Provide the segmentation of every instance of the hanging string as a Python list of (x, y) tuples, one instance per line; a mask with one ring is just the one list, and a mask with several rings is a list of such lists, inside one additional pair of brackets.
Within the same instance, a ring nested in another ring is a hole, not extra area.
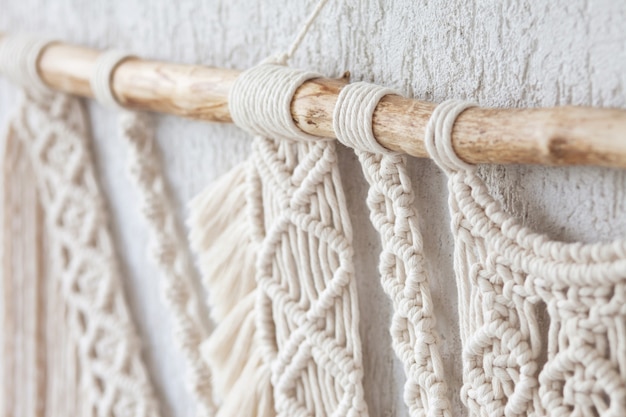
[(321, 77), (320, 74), (290, 68), (285, 66), (287, 62), (297, 50), (309, 31), (328, 0), (320, 0), (300, 29), (296, 37), (287, 51), (269, 57), (260, 64), (245, 71), (238, 77), (230, 91), (228, 103), (230, 113), (235, 124), (253, 135), (259, 135), (267, 137), (276, 137), (291, 141), (295, 138), (304, 141), (329, 140), (327, 139), (307, 134), (296, 126), (291, 115), (291, 103), (296, 90), (307, 80)]
[(323, 8), (328, 2), (328, 0), (320, 0), (301, 27), (298, 33), (290, 46), (286, 52), (272, 56), (262, 63), (274, 63), (284, 65), (291, 59), (301, 44), (312, 27)]

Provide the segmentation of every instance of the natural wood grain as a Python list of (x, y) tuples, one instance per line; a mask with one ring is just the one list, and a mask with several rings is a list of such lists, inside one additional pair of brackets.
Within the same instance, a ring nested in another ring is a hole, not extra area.
[[(540, 109), (504, 109), (472, 108), (459, 115), (453, 131), (453, 145), (458, 155), (467, 162), (476, 163), (567, 165), (591, 165), (626, 168), (626, 110), (577, 107), (559, 107)], [(217, 122), (232, 122), (228, 109), (228, 93), (240, 72), (235, 70), (134, 59), (129, 59), (120, 64), (113, 75), (112, 87), (120, 103), (130, 108), (161, 112), (201, 120)], [(374, 114), (373, 129), (377, 140), (387, 148), (418, 157), (427, 157), (423, 142), (424, 131), (428, 120), (437, 104), (396, 96), (387, 96), (381, 101)], [(39, 67), (42, 78), (52, 89), (92, 98), (89, 79), (99, 52), (92, 49), (59, 43), (49, 46), (41, 55)], [(308, 81), (296, 91), (291, 108), (294, 121), (304, 131), (314, 135), (333, 138), (332, 113), (339, 91), (348, 82), (344, 79), (329, 79), (321, 78)]]

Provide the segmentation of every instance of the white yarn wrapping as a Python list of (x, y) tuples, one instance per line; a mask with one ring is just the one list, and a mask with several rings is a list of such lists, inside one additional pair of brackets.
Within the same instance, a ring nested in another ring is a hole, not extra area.
[[(547, 236), (532, 232), (502, 210), (498, 202), (491, 197), (475, 168), (459, 159), (452, 148), (451, 133), (455, 118), (471, 104), (450, 101), (442, 103), (432, 115), (425, 140), (432, 157), (449, 176), (449, 201), (455, 245), (455, 269), (459, 293), (459, 315), (463, 348), (464, 380), (461, 397), (472, 416), (498, 415), (515, 416), (590, 416), (614, 417), (626, 415), (626, 240), (603, 244), (562, 243), (550, 240)], [(543, 342), (537, 319), (542, 305), (546, 306), (550, 324), (547, 345)], [(542, 350), (547, 350), (547, 359), (541, 368)]]
[(340, 93), (333, 115), (333, 127), (339, 141), (355, 149), (367, 180), (370, 186), (367, 199), (372, 223), (381, 236), (382, 250), (379, 267), (383, 288), (393, 303), (391, 334), (394, 351), (403, 363), (406, 377), (404, 400), (411, 416), (451, 416), (447, 387), (435, 324), (429, 279), (424, 258), (422, 237), (418, 227), (418, 218), (413, 203), (415, 197), (407, 170), (405, 157), (393, 153), (377, 143), (372, 130), (372, 116), (379, 100), (387, 94), (398, 94), (391, 90), (367, 83), (360, 82), (346, 85)]
[(23, 86), (31, 91), (31, 95), (35, 93), (49, 93), (50, 91), (46, 84), (40, 77), (38, 69), (38, 62), (45, 47), (55, 42), (52, 40), (44, 39), (30, 35), (10, 35), (3, 38), (0, 43), (0, 74), (2, 74), (15, 84)]
[[(69, 338), (63, 332), (53, 333), (58, 327), (49, 328), (45, 343), (50, 344), (45, 364), (53, 372), (47, 377), (46, 396), (51, 399), (42, 406), (51, 414), (158, 416), (158, 409), (140, 353), (140, 347), (123, 294), (119, 268), (107, 222), (106, 210), (96, 179), (95, 170), (87, 141), (86, 120), (79, 102), (62, 94), (53, 94), (38, 88), (45, 84), (40, 79), (35, 94), (26, 87), (24, 99), (11, 123), (11, 131), (30, 158), (37, 185), (38, 199), (43, 207), (48, 258), (42, 261), (51, 290), (46, 301), (63, 305), (63, 309), (57, 304), (47, 306), (50, 315), (66, 321), (63, 327), (69, 329)], [(14, 75), (27, 68), (29, 72), (22, 82), (29, 83), (36, 74), (36, 61), (47, 42), (39, 42), (36, 51), (33, 43), (22, 44), (27, 51), (20, 51), (10, 36), (1, 41), (14, 46), (2, 48), (0, 59), (3, 69)], [(31, 399), (27, 396), (14, 399), (17, 403)], [(22, 262), (35, 262), (39, 260), (23, 258)], [(63, 301), (54, 298), (57, 289)], [(41, 384), (42, 380), (30, 381), (34, 385)], [(38, 416), (44, 410), (37, 408)]]
[(373, 114), (380, 100), (387, 95), (399, 95), (393, 90), (363, 82), (358, 82), (347, 85), (343, 88), (338, 96), (333, 115), (333, 128), (338, 140), (345, 145), (358, 151), (376, 154), (393, 155), (395, 153), (381, 145), (376, 139), (372, 130)]
[(90, 85), (95, 98), (101, 104), (112, 109), (124, 110), (123, 106), (120, 105), (115, 95), (111, 84), (114, 71), (123, 61), (134, 58), (134, 56), (126, 52), (117, 50), (109, 50), (100, 54), (97, 59), (94, 71), (90, 79)]
[(102, 104), (111, 108), (124, 110), (120, 116), (121, 137), (129, 147), (128, 167), (130, 176), (137, 189), (140, 202), (140, 210), (146, 221), (151, 235), (150, 251), (155, 264), (159, 269), (162, 276), (161, 289), (164, 301), (170, 312), (172, 317), (174, 339), (181, 350), (187, 363), (187, 384), (197, 402), (199, 416), (211, 416), (215, 414), (216, 408), (212, 396), (213, 392), (210, 369), (202, 359), (199, 346), (207, 337), (207, 331), (202, 321), (199, 309), (200, 303), (192, 281), (195, 276), (191, 263), (188, 244), (182, 237), (177, 222), (174, 208), (170, 199), (155, 143), (153, 132), (147, 120), (147, 116), (138, 113), (125, 111), (116, 100), (111, 84), (113, 72), (121, 62), (133, 56), (123, 52), (113, 50), (102, 53), (96, 63), (96, 68), (90, 81), (96, 99)]
[(317, 141), (322, 139), (302, 132), (295, 124), (290, 111), (292, 98), (296, 90), (307, 80), (320, 77), (319, 74), (292, 69), (284, 66), (271, 64), (261, 64), (245, 71), (238, 77), (229, 94), (229, 110), (235, 124), (253, 135), (279, 138), (284, 140)]

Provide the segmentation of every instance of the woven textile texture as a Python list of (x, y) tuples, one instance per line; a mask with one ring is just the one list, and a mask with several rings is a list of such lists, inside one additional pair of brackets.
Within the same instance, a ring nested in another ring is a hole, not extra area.
[(257, 322), (266, 361), (270, 364), (277, 413), (284, 416), (306, 412), (319, 415), (366, 415), (361, 384), (362, 372), (360, 339), (358, 333), (358, 316), (351, 243), (352, 233), (339, 176), (334, 142), (324, 141), (308, 144), (256, 137), (253, 147), (253, 160), (249, 174), (249, 202), (255, 224), (254, 236), (259, 243), (257, 280), (260, 290), (257, 300)]
[[(463, 350), (463, 383), (461, 397), (472, 416), (502, 415), (511, 416), (592, 416), (615, 417), (626, 415), (626, 240), (602, 244), (562, 243), (531, 231), (501, 209), (500, 205), (488, 192), (475, 167), (460, 160), (455, 154), (451, 144), (451, 133), (456, 116), (471, 104), (450, 100), (439, 105), (431, 117), (426, 135), (426, 147), (435, 161), (448, 174), (449, 205), (455, 244), (454, 259), (459, 301), (459, 317)], [(546, 315), (549, 322), (547, 337), (541, 333), (540, 318)]]
[[(140, 352), (140, 345), (124, 297), (119, 266), (112, 238), (107, 225), (107, 214), (97, 182), (92, 158), (87, 139), (86, 121), (79, 100), (60, 94), (26, 94), (10, 126), (7, 144), (18, 139), (22, 148), (21, 157), (27, 158), (35, 178), (37, 199), (31, 204), (40, 204), (45, 224), (45, 252), (38, 258), (23, 256), (14, 261), (34, 265), (46, 277), (36, 282), (37, 286), (27, 291), (40, 292), (41, 309), (31, 318), (40, 331), (29, 340), (39, 347), (46, 346), (36, 358), (41, 377), (21, 382), (36, 384), (43, 399), (35, 414), (101, 416), (158, 416), (158, 409)], [(12, 352), (16, 368), (33, 366), (19, 362), (23, 356), (18, 352)], [(5, 171), (4, 184), (12, 182), (12, 173)], [(40, 235), (31, 242), (34, 249), (42, 243)], [(47, 313), (55, 317), (57, 323), (46, 324)], [(28, 397), (16, 397), (16, 401), (27, 405)], [(5, 387), (14, 383), (6, 374)], [(4, 239), (4, 248), (11, 246), (11, 239)], [(12, 296), (5, 286), (4, 297)], [(21, 208), (28, 211), (32, 209), (27, 205)], [(5, 281), (14, 277), (4, 276)], [(7, 207), (12, 203), (5, 200)]]

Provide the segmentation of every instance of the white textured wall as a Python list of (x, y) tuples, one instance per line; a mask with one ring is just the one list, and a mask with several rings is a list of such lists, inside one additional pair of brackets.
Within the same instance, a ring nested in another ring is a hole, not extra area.
[[(454, 97), (474, 100), (485, 106), (544, 106), (568, 104), (626, 108), (626, 2), (615, 0), (393, 0), (331, 0), (292, 64), (334, 76), (350, 69), (354, 80), (365, 80), (392, 87), (410, 96), (438, 101)], [(96, 1), (66, 0), (0, 0), (0, 30), (41, 32), (61, 39), (92, 46), (124, 48), (146, 57), (243, 69), (286, 47), (313, 1), (277, 0), (179, 0), (118, 0)], [(99, 171), (110, 202), (115, 231), (129, 277), (126, 287), (145, 342), (145, 354), (163, 402), (165, 416), (192, 416), (192, 405), (183, 385), (182, 361), (170, 338), (167, 313), (160, 303), (157, 273), (146, 260), (146, 229), (136, 213), (137, 202), (124, 171), (125, 149), (115, 136), (115, 115), (90, 102)], [(626, 171), (591, 168), (563, 168), (521, 167), (486, 167), (483, 172), (495, 195), (529, 227), (560, 240), (602, 241), (626, 236)], [(373, 233), (364, 204), (366, 189), (356, 160), (349, 150), (342, 149), (340, 161), (356, 234), (359, 292), (362, 309), (361, 333), (366, 357), (366, 396), (372, 416), (406, 416), (401, 400), (402, 371), (391, 350), (387, 328), (391, 311), (376, 276), (377, 236)], [(182, 218), (186, 201), (247, 154), (249, 139), (234, 127), (193, 122), (165, 116), (158, 119), (158, 132)], [(460, 387), (459, 339), (456, 318), (456, 293), (451, 263), (451, 244), (446, 207), (445, 179), (430, 161), (413, 159), (410, 166), (416, 186), (440, 329), (452, 388)], [(16, 93), (0, 80), (0, 122), (4, 125)], [(464, 414), (455, 395), (456, 416)]]

